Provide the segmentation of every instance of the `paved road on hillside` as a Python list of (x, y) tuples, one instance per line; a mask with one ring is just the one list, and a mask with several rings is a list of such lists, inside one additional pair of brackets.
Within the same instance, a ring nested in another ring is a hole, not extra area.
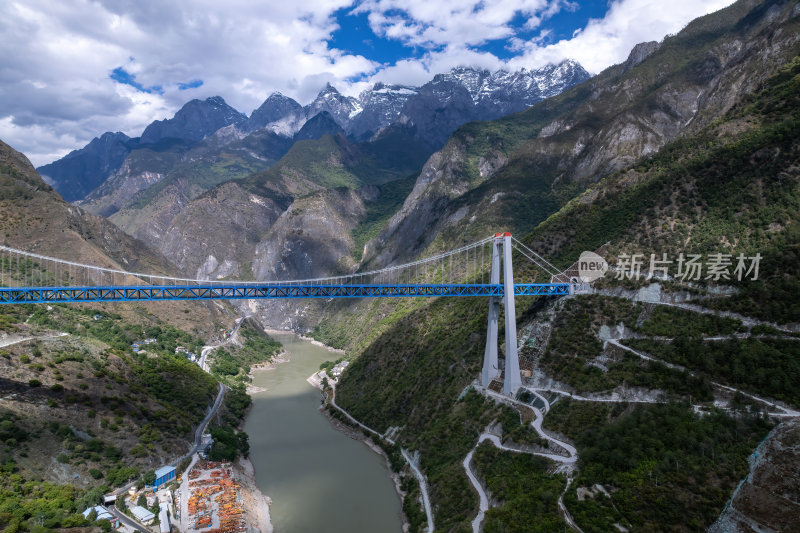
[(213, 350), (228, 344), (234, 340), (244, 320), (250, 316), (247, 316), (236, 319), (236, 324), (230, 335), (220, 344), (204, 346), (202, 350), (200, 359), (198, 363), (201, 369), (207, 372), (211, 371), (206, 364), (207, 355)]
[(10, 336), (0, 339), (0, 348), (10, 346), (19, 343), (31, 340), (40, 340), (53, 339), (62, 337), (70, 335), (69, 333), (61, 332), (61, 333), (50, 335), (43, 335), (26, 337), (14, 336), (15, 335)]
[(107, 509), (124, 524), (135, 529), (137, 531), (144, 533), (152, 533), (152, 530), (145, 527), (132, 519), (117, 509), (113, 506), (107, 506)]
[(173, 463), (176, 466), (184, 459), (193, 455), (199, 448), (202, 440), (202, 436), (207, 426), (211, 419), (216, 413), (225, 395), (227, 388), (224, 384), (220, 383), (219, 386), (219, 391), (214, 404), (209, 412), (203, 420), (198, 426), (195, 433), (195, 441), (191, 451)]
[[(220, 383), (217, 397), (209, 412), (203, 420), (198, 426), (195, 433), (195, 439), (191, 449), (188, 453), (182, 456), (171, 463), (168, 463), (169, 466), (177, 466), (180, 462), (196, 453), (201, 443), (203, 434), (211, 418), (215, 415), (223, 400), (227, 387)], [(120, 494), (126, 491), (135, 484), (138, 480), (126, 484), (113, 492)]]

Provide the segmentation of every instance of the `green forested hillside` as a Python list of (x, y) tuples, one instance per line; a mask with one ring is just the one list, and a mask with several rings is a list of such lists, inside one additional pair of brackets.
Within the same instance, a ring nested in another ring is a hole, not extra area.
[(371, 143), (353, 143), (344, 136), (327, 134), (319, 139), (297, 141), (277, 164), (266, 171), (251, 175), (241, 182), (243, 187), (259, 194), (277, 191), (297, 197), (322, 188), (348, 187), (353, 189), (363, 185), (380, 184), (407, 177), (418, 169), (428, 153), (412, 140), (404, 138), (380, 137)]

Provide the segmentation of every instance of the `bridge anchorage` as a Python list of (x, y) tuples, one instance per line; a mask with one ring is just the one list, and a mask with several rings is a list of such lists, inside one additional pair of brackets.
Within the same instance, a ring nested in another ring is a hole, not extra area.
[[(299, 280), (257, 281), (236, 281), (181, 278), (126, 271), (54, 258), (0, 245), (0, 304), (99, 302), (240, 299), (458, 297), (484, 296), (490, 298), (487, 338), (481, 381), (485, 387), (500, 374), (497, 351), (499, 306), (502, 301), (505, 311), (506, 344), (504, 394), (512, 395), (521, 384), (517, 346), (514, 297), (542, 295), (559, 296), (583, 292), (586, 286), (581, 284), (574, 265), (563, 272), (509, 233), (498, 233), (493, 236), (456, 249), (409, 263), (376, 270), (331, 277)], [(549, 277), (549, 283), (513, 283), (512, 251), (516, 251)], [(499, 282), (502, 262), (503, 283)]]

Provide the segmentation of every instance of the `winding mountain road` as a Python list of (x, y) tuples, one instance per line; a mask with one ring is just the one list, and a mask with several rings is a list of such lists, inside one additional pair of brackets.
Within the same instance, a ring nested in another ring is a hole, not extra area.
[(463, 461), (463, 466), (470, 481), (477, 490), (479, 495), (479, 512), (472, 522), (473, 533), (477, 533), (480, 531), (480, 527), (489, 508), (489, 503), (488, 496), (483, 489), (482, 485), (472, 470), (471, 464), (475, 448), (472, 448)]
[[(570, 444), (555, 438), (546, 433), (542, 428), (544, 416), (541, 410), (519, 401), (499, 394), (487, 389), (479, 388), (479, 392), (501, 403), (531, 409), (536, 417), (531, 421), (531, 425), (539, 437), (553, 443), (559, 448), (564, 450), (568, 455), (532, 451), (510, 446), (503, 444), (499, 436), (485, 431), (480, 435), (476, 444), (463, 461), (465, 471), (470, 481), (478, 493), (480, 502), (478, 514), (472, 522), (473, 533), (479, 533), (489, 504), (488, 496), (479, 480), (472, 471), (471, 464), (475, 448), (483, 441), (490, 441), (496, 448), (506, 451), (540, 456), (561, 463), (568, 474), (572, 472), (578, 460), (577, 450)], [(580, 530), (563, 504), (563, 491), (558, 500), (558, 506), (568, 524), (575, 529)], [(537, 392), (531, 391), (543, 401), (545, 407), (544, 412), (549, 411), (549, 402)], [(572, 477), (568, 476), (568, 487)]]
[[(711, 385), (725, 390), (743, 395), (782, 412), (778, 413), (771, 413), (771, 416), (788, 417), (796, 417), (800, 416), (800, 411), (795, 410), (755, 395), (715, 381), (710, 381)], [(682, 366), (673, 364), (651, 356), (627, 346), (614, 339), (609, 339), (607, 342), (621, 349), (629, 352), (645, 360), (658, 362), (663, 364), (669, 368), (685, 371), (694, 377), (696, 373)]]

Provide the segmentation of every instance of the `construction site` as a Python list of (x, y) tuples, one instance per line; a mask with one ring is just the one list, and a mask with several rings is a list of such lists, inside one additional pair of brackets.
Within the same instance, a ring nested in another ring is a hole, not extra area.
[(188, 477), (188, 511), (185, 523), (189, 524), (189, 531), (200, 531), (206, 533), (216, 533), (243, 532), (249, 530), (244, 517), (244, 507), (239, 483), (232, 478), (230, 463), (225, 463), (205, 461), (198, 461), (190, 471)]

